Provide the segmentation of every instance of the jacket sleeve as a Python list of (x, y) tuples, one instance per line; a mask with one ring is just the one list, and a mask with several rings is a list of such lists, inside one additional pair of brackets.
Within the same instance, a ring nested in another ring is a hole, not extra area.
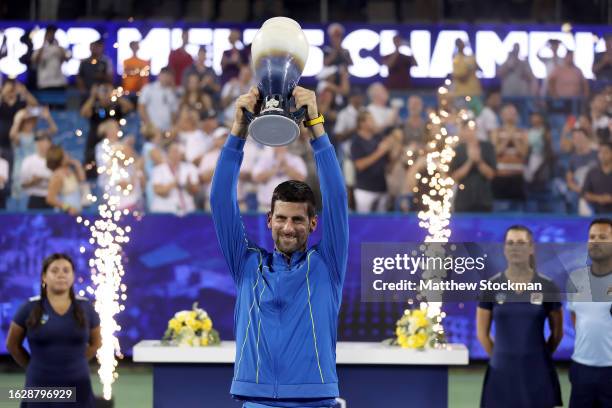
[(242, 278), (242, 269), (248, 246), (248, 242), (244, 226), (241, 219), (237, 196), (237, 185), (245, 140), (230, 134), (221, 152), (214, 173), (210, 196), (210, 203), (216, 234), (224, 257), (234, 280), (237, 285)]
[(322, 212), (322, 238), (319, 246), (322, 255), (330, 269), (332, 281), (340, 285), (344, 282), (348, 252), (348, 203), (344, 180), (336, 156), (335, 151), (327, 135), (323, 135), (310, 142), (313, 148), (317, 171), (320, 183), (323, 207)]

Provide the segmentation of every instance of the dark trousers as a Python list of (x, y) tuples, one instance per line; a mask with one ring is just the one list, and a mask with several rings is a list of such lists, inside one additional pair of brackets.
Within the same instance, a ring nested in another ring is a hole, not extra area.
[(596, 367), (585, 365), (572, 361), (569, 373), (569, 377), (572, 387), (569, 405), (569, 408), (612, 408), (612, 367)]
[(29, 196), (27, 208), (32, 210), (39, 209), (52, 209), (52, 208), (46, 201), (46, 197), (40, 196), (35, 196), (31, 195), (33, 196)]

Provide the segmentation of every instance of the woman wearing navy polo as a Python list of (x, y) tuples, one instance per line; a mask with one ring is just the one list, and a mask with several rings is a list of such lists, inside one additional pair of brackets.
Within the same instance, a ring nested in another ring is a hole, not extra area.
[[(26, 369), (25, 387), (76, 387), (76, 402), (59, 403), (55, 402), (45, 403), (22, 402), (20, 407), (81, 408), (93, 408), (95, 404), (90, 378), (88, 362), (96, 353), (101, 344), (100, 327), (100, 319), (93, 306), (86, 298), (75, 296), (73, 285), (75, 279), (74, 264), (66, 254), (53, 254), (44, 260), (41, 277), (40, 296), (32, 297), (20, 307), (11, 323), (6, 343), (7, 349), (18, 364)], [(27, 338), (30, 352), (24, 348), (23, 341)]]
[[(550, 408), (562, 406), (560, 386), (557, 373), (551, 356), (561, 341), (563, 334), (563, 320), (558, 288), (553, 281), (535, 271), (534, 245), (531, 231), (523, 226), (517, 225), (509, 228), (505, 233), (504, 254), (508, 265), (505, 271), (491, 278), (490, 281), (510, 287), (509, 283), (539, 284), (542, 289), (532, 290), (511, 290), (482, 293), (483, 297), (477, 308), (477, 334), (480, 342), (490, 358), (484, 381), (480, 408)], [(550, 327), (550, 336), (545, 339), (544, 328), (547, 319)], [(491, 323), (495, 322), (495, 337), (491, 337)]]

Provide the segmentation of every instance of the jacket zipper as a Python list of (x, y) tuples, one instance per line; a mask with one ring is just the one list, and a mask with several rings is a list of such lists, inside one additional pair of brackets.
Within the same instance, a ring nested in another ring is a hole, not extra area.
[[(278, 329), (280, 334), (281, 322), (281, 300), (280, 285), (281, 279), (280, 275), (282, 272), (282, 268), (278, 268), (280, 269), (276, 275), (277, 283), (276, 287), (277, 289), (277, 294), (276, 299), (277, 297), (278, 317)], [(277, 344), (277, 348), (274, 359), (274, 377), (275, 381), (274, 386), (274, 398), (278, 400), (278, 358), (277, 354), (278, 352), (278, 342)]]

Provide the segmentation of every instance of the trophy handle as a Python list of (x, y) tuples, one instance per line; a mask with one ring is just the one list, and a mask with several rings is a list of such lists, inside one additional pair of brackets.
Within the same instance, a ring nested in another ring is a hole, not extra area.
[(251, 123), (255, 118), (255, 114), (252, 112), (251, 112), (245, 108), (242, 108), (243, 114), (244, 114), (246, 118), (248, 123)]
[(306, 106), (303, 106), (301, 107), (295, 111), (290, 113), (291, 116), (294, 121), (299, 124), (301, 122), (302, 122), (305, 116), (306, 112)]

